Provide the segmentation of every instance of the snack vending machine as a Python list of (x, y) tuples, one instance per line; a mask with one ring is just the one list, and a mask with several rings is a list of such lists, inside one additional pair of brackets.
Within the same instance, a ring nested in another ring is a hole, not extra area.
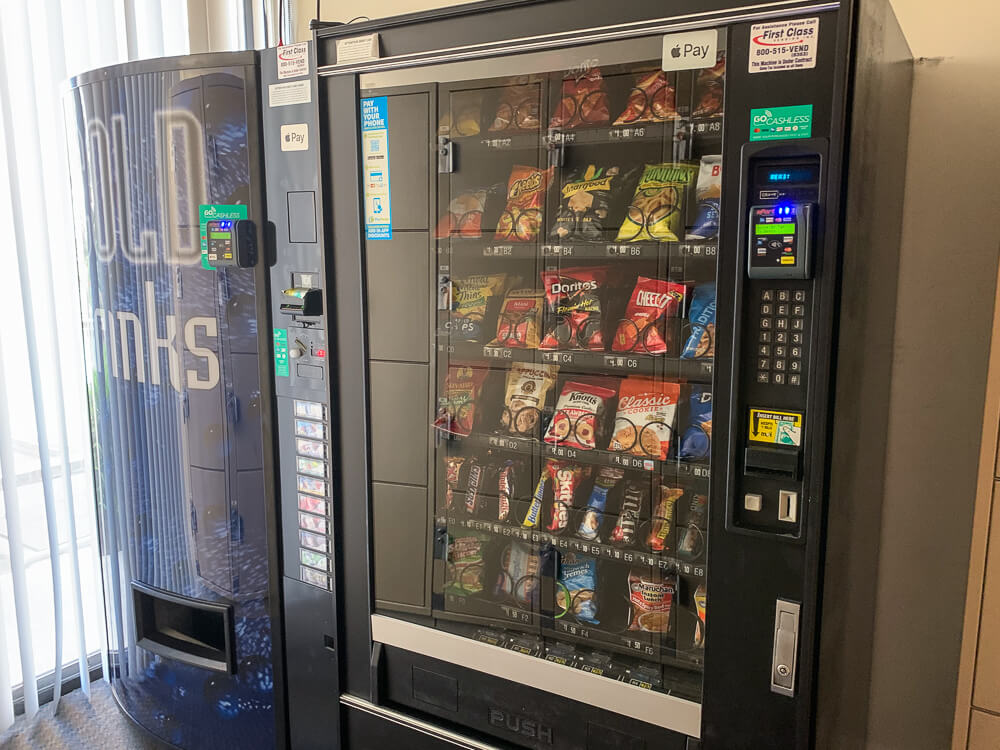
[[(286, 747), (283, 603), (293, 608), (302, 600), (298, 546), (290, 540), (283, 546), (295, 563), (282, 564), (282, 498), (294, 510), (297, 468), (314, 478), (328, 455), (324, 359), (320, 233), (315, 206), (316, 150), (307, 146), (315, 81), (310, 42), (266, 51), (189, 56), (131, 63), (86, 73), (73, 80), (66, 101), (81, 297), (107, 630), (107, 670), (114, 698), (128, 717), (162, 741), (180, 748)], [(303, 488), (313, 532), (326, 522), (320, 478)], [(309, 467), (296, 466), (294, 445), (306, 429), (311, 458)], [(293, 537), (300, 524), (294, 512), (284, 521)], [(294, 617), (290, 618), (294, 654), (309, 646), (294, 639)], [(287, 131), (274, 123), (291, 115), (295, 125)], [(311, 574), (329, 599), (333, 588)]]
[[(335, 397), (340, 467), (335, 486), (333, 563), (339, 594), (337, 632), (344, 742), (352, 749), (399, 741), (408, 747), (675, 748), (849, 747), (864, 732), (866, 676), (882, 472), (911, 56), (886, 2), (776, 2), (735, 8), (721, 3), (557, 2), (488, 2), (319, 31), (317, 45), (333, 348), (339, 362)], [(313, 714), (292, 730), (303, 746), (320, 746), (334, 718)], [(300, 633), (316, 646), (330, 634), (307, 622)]]

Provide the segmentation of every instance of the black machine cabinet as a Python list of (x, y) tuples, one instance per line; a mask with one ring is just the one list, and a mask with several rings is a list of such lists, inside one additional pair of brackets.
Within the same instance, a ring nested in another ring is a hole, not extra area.
[[(337, 592), (335, 629), (325, 593), (303, 588), (294, 612), (299, 668), (316, 685), (318, 655), (326, 644), (339, 668), (344, 746), (624, 748), (848, 747), (867, 721), (864, 690), (870, 665), (872, 583), (841, 579), (840, 562), (875, 567), (911, 66), (909, 52), (887, 2), (660, 5), (564, 0), (481, 2), (317, 31), (316, 42), (321, 178), (325, 260), (323, 278), (337, 388), (329, 390), (334, 460), (330, 589)], [(293, 715), (293, 730), (311, 747), (334, 725), (331, 711)]]

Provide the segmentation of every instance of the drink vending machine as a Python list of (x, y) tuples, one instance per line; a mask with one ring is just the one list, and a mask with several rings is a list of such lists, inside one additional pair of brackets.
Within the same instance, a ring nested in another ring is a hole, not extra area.
[[(305, 615), (317, 624), (332, 619), (334, 606), (329, 560), (329, 373), (326, 356), (324, 238), (319, 217), (315, 63), (310, 42), (259, 52), (225, 53), (145, 61), (92, 71), (73, 79), (65, 102), (76, 219), (78, 259), (107, 629), (107, 672), (114, 697), (127, 716), (160, 740), (181, 748), (287, 747), (286, 694), (296, 699), (308, 680), (295, 669), (304, 654), (324, 681), (337, 676), (330, 645), (296, 637)], [(284, 649), (286, 623), (293, 664), (286, 675)]]
[(504, 0), (320, 30), (316, 38), (331, 352), (336, 356), (332, 540), (303, 536), (323, 554), (301, 558), (319, 601), (329, 585), (338, 589), (335, 631), (319, 604), (294, 627), (313, 650), (335, 640), (343, 711), (305, 711), (291, 726), (292, 745), (317, 747), (338, 731), (347, 746), (629, 748), (855, 747), (864, 735), (871, 632), (911, 66), (908, 49), (887, 2), (668, 3)]

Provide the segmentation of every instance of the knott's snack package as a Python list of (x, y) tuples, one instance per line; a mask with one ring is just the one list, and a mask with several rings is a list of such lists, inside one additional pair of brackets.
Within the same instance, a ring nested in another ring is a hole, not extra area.
[(576, 240), (598, 240), (603, 239), (612, 191), (616, 190), (620, 170), (617, 166), (605, 167), (589, 164), (585, 168), (572, 170), (567, 173), (560, 190), (560, 206), (550, 234), (551, 238), (562, 242)]
[(558, 587), (556, 592), (557, 606), (562, 614), (557, 614), (557, 618), (569, 613), (573, 614), (578, 620), (592, 624), (599, 624), (597, 616), (596, 581), (596, 559), (565, 551), (561, 556), (559, 570)]
[(601, 299), (605, 289), (607, 267), (587, 267), (583, 268), (569, 268), (556, 271), (545, 271), (541, 275), (545, 290), (546, 306), (546, 331), (538, 347), (543, 350), (562, 349), (583, 349), (593, 351), (605, 351)]
[(538, 237), (542, 224), (545, 193), (552, 174), (552, 169), (543, 170), (533, 166), (514, 165), (508, 183), (506, 208), (500, 218), (495, 235), (495, 240), (511, 242), (532, 242)]
[(556, 405), (556, 410), (550, 422), (544, 438), (545, 442), (587, 450), (596, 448), (599, 430), (604, 418), (608, 400), (615, 396), (615, 391), (611, 388), (589, 383), (566, 382)]
[(684, 233), (684, 206), (687, 193), (700, 168), (698, 164), (685, 162), (646, 165), (616, 239), (625, 242), (652, 241), (678, 241)]
[(668, 80), (665, 72), (661, 70), (637, 73), (635, 85), (632, 89), (625, 109), (615, 122), (615, 126), (648, 122), (675, 121), (679, 116), (676, 110), (675, 97), (675, 88)]
[(654, 571), (638, 570), (632, 569), (629, 574), (628, 580), (629, 590), (629, 599), (632, 609), (628, 630), (658, 633), (665, 633), (669, 631), (671, 610), (677, 589), (676, 576), (660, 575)]
[(546, 530), (552, 533), (559, 534), (565, 531), (569, 523), (569, 512), (573, 505), (575, 495), (583, 478), (589, 475), (589, 469), (571, 462), (550, 460), (547, 465), (552, 480), (553, 496), (551, 518)]
[(554, 386), (558, 367), (554, 365), (537, 365), (526, 363), (512, 363), (506, 378), (505, 404), (501, 417), (501, 429), (509, 434), (536, 437), (549, 390)]
[(675, 414), (681, 387), (677, 382), (659, 381), (652, 378), (631, 377), (623, 380), (621, 384), (614, 431), (608, 449), (661, 460), (666, 459), (674, 429)]
[(633, 352), (655, 354), (664, 354), (671, 348), (665, 337), (655, 324), (663, 318), (672, 318), (677, 316), (681, 308), (687, 288), (684, 284), (639, 276), (637, 280), (626, 310), (625, 318), (619, 322), (612, 344), (612, 351)]
[(446, 589), (459, 593), (469, 595), (478, 593), (483, 590), (483, 561), (482, 548), (488, 537), (472, 532), (463, 532), (449, 534), (448, 563)]
[(699, 73), (696, 86), (696, 105), (692, 115), (699, 117), (720, 116), (723, 111), (723, 101), (726, 60), (724, 51), (719, 51), (717, 55), (717, 62), (713, 67), (704, 69)]
[(560, 103), (549, 123), (550, 129), (569, 129), (585, 126), (607, 125), (610, 120), (608, 102), (604, 80), (599, 68), (593, 67), (582, 73), (569, 73), (563, 78)]
[(517, 289), (509, 292), (505, 297), (498, 320), (497, 334), (491, 345), (512, 348), (534, 349), (539, 347), (544, 294), (533, 289)]
[(529, 131), (538, 130), (540, 126), (540, 86), (536, 84), (526, 84), (509, 86), (503, 89), (494, 119), (489, 129), (492, 132), (521, 131)]
[(691, 359), (710, 358), (714, 356), (715, 340), (716, 288), (714, 283), (707, 283), (696, 286), (689, 312), (690, 334), (681, 355), (685, 359)]
[(451, 319), (449, 323), (449, 332), (453, 338), (468, 341), (481, 340), (482, 323), (490, 300), (501, 292), (506, 280), (506, 274), (495, 274), (491, 275), (475, 275), (454, 280), (452, 284), (451, 299)]
[(475, 418), (476, 403), (488, 372), (486, 368), (463, 364), (453, 363), (449, 367), (445, 383), (444, 395), (439, 400), (438, 415), (434, 424), (435, 428), (455, 435), (464, 436), (470, 435)]

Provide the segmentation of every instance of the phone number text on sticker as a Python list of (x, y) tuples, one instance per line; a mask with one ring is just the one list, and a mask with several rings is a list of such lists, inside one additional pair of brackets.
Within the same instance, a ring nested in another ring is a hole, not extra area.
[(816, 64), (816, 53), (818, 46), (818, 37), (819, 17), (797, 19), (752, 25), (750, 33), (749, 66), (749, 73), (758, 73), (785, 70), (814, 68)]

